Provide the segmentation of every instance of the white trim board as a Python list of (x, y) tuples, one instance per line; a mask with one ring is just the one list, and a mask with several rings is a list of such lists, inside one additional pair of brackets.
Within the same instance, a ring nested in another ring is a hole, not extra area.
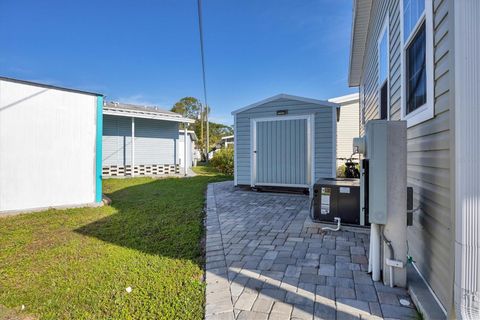
[(478, 124), (480, 117), (480, 96), (478, 87), (480, 75), (480, 44), (478, 40), (480, 36), (480, 0), (463, 0), (453, 2), (454, 24), (454, 110), (454, 160), (454, 184), (455, 240), (455, 261), (454, 294), (455, 316), (459, 319), (478, 319), (480, 312), (480, 251), (478, 246), (480, 242), (480, 171), (471, 169), (477, 165), (480, 154), (480, 144), (478, 143), (480, 135), (480, 128)]
[(330, 102), (328, 101), (309, 98), (292, 95), (286, 94), (279, 94), (249, 105), (239, 109), (232, 111), (232, 115), (260, 106), (264, 104), (278, 100), (285, 99), (304, 102), (321, 106), (328, 107), (338, 108), (341, 106), (336, 103)]

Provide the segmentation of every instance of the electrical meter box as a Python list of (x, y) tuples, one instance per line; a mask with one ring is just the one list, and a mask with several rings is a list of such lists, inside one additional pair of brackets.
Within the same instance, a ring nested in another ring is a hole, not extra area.
[(396, 203), (401, 202), (403, 208), (406, 202), (406, 166), (405, 168), (407, 150), (406, 141), (406, 121), (401, 121), (372, 120), (366, 123), (363, 151), (365, 158), (368, 159), (368, 212), (369, 222), (372, 223), (386, 225), (388, 214), (394, 207)]

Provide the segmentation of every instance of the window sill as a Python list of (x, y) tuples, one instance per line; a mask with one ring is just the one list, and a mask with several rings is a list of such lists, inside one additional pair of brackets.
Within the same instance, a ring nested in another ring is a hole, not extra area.
[(402, 119), (407, 121), (407, 128), (409, 128), (421, 123), (429, 120), (433, 118), (434, 116), (433, 104), (429, 103), (425, 104), (417, 109), (408, 114), (403, 117), (404, 118)]

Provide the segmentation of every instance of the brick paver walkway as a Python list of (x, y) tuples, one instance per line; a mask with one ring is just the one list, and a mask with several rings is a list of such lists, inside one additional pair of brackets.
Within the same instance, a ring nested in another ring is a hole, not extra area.
[(323, 232), (318, 224), (312, 223), (308, 216), (308, 197), (300, 195), (259, 193), (234, 188), (232, 181), (209, 185), (207, 194), (206, 243), (206, 319), (324, 319), (391, 318), (402, 319), (415, 318), (416, 312), (413, 306), (405, 307), (400, 304), (400, 299), (410, 300), (405, 289), (391, 288), (372, 281), (367, 269), (368, 233), (344, 231), (336, 232)]

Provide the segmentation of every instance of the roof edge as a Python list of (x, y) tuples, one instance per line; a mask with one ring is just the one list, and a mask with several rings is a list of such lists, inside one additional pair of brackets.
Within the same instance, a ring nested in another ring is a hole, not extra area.
[[(361, 72), (359, 72), (363, 67), (363, 63), (366, 47), (367, 37), (371, 12), (372, 0), (353, 0), (352, 17), (352, 24), (350, 46), (348, 81), (349, 87), (356, 87), (360, 85)], [(357, 39), (360, 35), (361, 39)]]
[(104, 106), (103, 110), (103, 114), (108, 115), (128, 117), (149, 119), (169, 121), (184, 123), (194, 123), (195, 120), (183, 117), (173, 116), (166, 114), (162, 114), (154, 112), (150, 112), (146, 110), (139, 111), (127, 109), (123, 109)]
[(267, 103), (277, 100), (282, 99), (286, 99), (305, 102), (315, 104), (321, 106), (338, 108), (341, 106), (336, 103), (330, 102), (325, 100), (321, 100), (292, 95), (282, 93), (262, 100), (257, 102), (238, 109), (231, 112), (232, 115), (248, 110)]
[(13, 82), (23, 84), (41, 87), (49, 89), (53, 89), (57, 90), (70, 92), (89, 95), (99, 96), (103, 96), (105, 95), (99, 93), (81, 90), (70, 88), (53, 85), (36, 82), (32, 81), (13, 78), (8, 77), (0, 76), (0, 80)]
[(352, 93), (354, 94), (350, 94), (336, 97), (328, 99), (328, 101), (340, 104), (345, 104), (351, 102), (359, 101), (359, 93)]
[[(197, 141), (198, 141), (198, 138), (194, 130), (187, 130), (187, 132), (191, 137), (192, 135), (192, 140)], [(180, 134), (184, 134), (184, 130), (182, 129), (180, 129), (179, 132)]]

